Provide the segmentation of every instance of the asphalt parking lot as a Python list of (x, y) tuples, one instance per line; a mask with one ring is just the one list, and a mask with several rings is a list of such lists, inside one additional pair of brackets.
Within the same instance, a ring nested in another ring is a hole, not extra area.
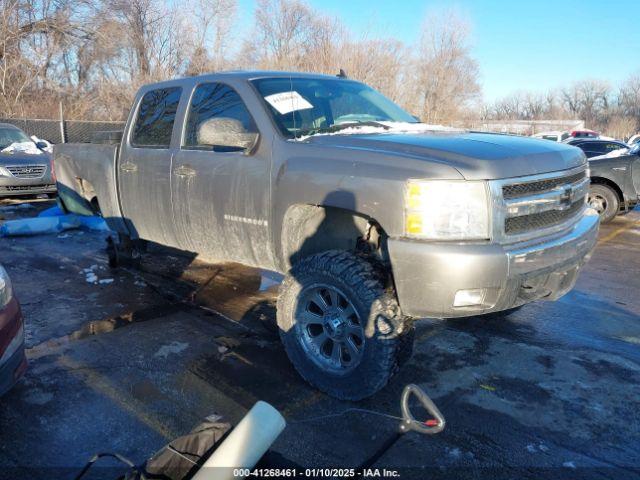
[[(154, 251), (144, 257), (141, 270), (108, 269), (104, 234), (79, 230), (45, 236), (0, 238), (0, 262), (8, 269), (25, 313), (29, 368), (24, 380), (0, 400), (0, 478), (72, 478), (93, 453), (112, 450), (140, 463), (170, 440), (190, 430), (204, 417), (216, 411), (236, 423), (258, 398), (269, 402), (281, 411), (290, 423), (272, 450), (303, 466), (349, 467), (357, 465), (394, 433), (396, 422), (360, 413), (313, 421), (314, 417), (340, 412), (354, 406), (394, 414), (399, 413), (398, 401), (404, 384), (417, 382), (436, 401), (448, 421), (444, 433), (430, 437), (407, 433), (378, 460), (377, 467), (399, 468), (403, 478), (426, 478), (439, 475), (449, 478), (640, 478), (640, 211), (635, 211), (601, 228), (598, 246), (572, 292), (557, 302), (531, 304), (507, 318), (476, 318), (447, 321), (419, 321), (414, 356), (386, 389), (368, 400), (354, 404), (330, 399), (307, 386), (289, 365), (273, 325), (278, 277), (235, 265), (205, 265)], [(0, 206), (0, 220), (31, 216), (54, 203), (40, 200), (22, 207), (5, 202)], [(99, 469), (92, 478), (116, 478), (121, 469)]]

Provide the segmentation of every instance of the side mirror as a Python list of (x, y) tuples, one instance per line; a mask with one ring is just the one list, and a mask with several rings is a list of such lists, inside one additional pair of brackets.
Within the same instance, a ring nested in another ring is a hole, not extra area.
[(47, 143), (43, 141), (38, 141), (36, 142), (35, 143), (37, 148), (41, 150), (44, 150), (49, 146), (48, 143)]
[(197, 132), (197, 137), (198, 145), (216, 147), (225, 149), (238, 150), (243, 150), (250, 153), (255, 147), (259, 138), (259, 132), (248, 131), (240, 121), (236, 119), (224, 117), (218, 117), (207, 120), (200, 125)]

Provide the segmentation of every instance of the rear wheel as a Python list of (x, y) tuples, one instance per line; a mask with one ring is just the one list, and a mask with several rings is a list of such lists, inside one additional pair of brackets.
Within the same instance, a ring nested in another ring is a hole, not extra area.
[(601, 223), (605, 223), (611, 221), (618, 213), (620, 206), (620, 202), (617, 193), (609, 186), (602, 184), (591, 184), (589, 192), (589, 197), (588, 202), (590, 207), (596, 210), (599, 214)]
[(278, 301), (277, 319), (281, 337), (287, 354), (296, 369), (304, 379), (327, 394), (341, 399), (358, 400), (372, 395), (386, 385), (391, 377), (410, 356), (413, 344), (413, 328), (410, 322), (401, 316), (394, 294), (386, 290), (371, 264), (363, 258), (344, 251), (328, 251), (302, 259), (283, 280)]

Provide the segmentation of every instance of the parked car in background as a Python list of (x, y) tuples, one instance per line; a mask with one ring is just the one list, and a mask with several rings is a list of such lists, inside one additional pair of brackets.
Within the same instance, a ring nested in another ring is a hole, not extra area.
[(125, 131), (110, 144), (62, 144), (53, 146), (61, 206), (76, 213), (99, 212), (119, 238), (112, 241), (113, 258), (146, 240), (198, 254), (202, 260), (235, 262), (284, 273), (277, 306), (277, 321), (286, 353), (302, 377), (321, 390), (339, 398), (357, 400), (375, 394), (410, 357), (415, 333), (412, 319), (462, 317), (511, 310), (534, 300), (554, 300), (569, 292), (595, 244), (600, 220), (587, 205), (589, 182), (584, 154), (567, 145), (508, 135), (474, 133), (421, 123), (374, 89), (353, 80), (322, 75), (281, 72), (225, 72), (143, 86), (136, 95)]
[(557, 142), (561, 142), (571, 137), (568, 131), (550, 131), (548, 132), (542, 132), (532, 135), (533, 138), (543, 139), (552, 141)]
[(589, 164), (591, 181), (588, 204), (598, 212), (603, 223), (610, 221), (617, 215), (626, 213), (632, 210), (638, 203), (640, 194), (640, 144), (636, 144), (621, 155), (607, 155), (589, 158)]
[(581, 130), (574, 130), (569, 133), (570, 137), (577, 138), (599, 138), (600, 134), (598, 132), (591, 130), (583, 129)]
[(571, 138), (563, 143), (570, 145), (575, 146), (583, 150), (587, 158), (611, 154), (613, 152), (623, 149), (628, 149), (629, 145), (623, 142), (615, 140), (605, 140), (598, 138)]
[(6, 270), (0, 265), (0, 395), (4, 394), (16, 383), (26, 370), (27, 364), (24, 347), (24, 329), (23, 320), (19, 304), (13, 293), (12, 286)]
[(25, 132), (11, 124), (0, 123), (0, 197), (45, 194), (54, 194), (56, 190), (55, 179), (53, 173), (51, 154), (44, 150), (50, 146), (45, 142), (34, 142)]

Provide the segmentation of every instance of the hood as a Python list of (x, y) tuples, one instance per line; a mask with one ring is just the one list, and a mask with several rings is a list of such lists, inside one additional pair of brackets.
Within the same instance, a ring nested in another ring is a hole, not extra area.
[(45, 152), (38, 154), (32, 154), (17, 151), (13, 152), (0, 152), (0, 166), (25, 165), (49, 165), (50, 161), (51, 155)]
[(568, 169), (585, 164), (586, 158), (580, 149), (560, 143), (526, 137), (496, 134), (457, 132), (431, 132), (429, 133), (391, 133), (332, 135), (321, 135), (309, 137), (306, 141), (314, 144), (347, 149), (368, 150), (378, 153), (386, 153), (391, 156), (408, 156), (434, 162), (443, 163), (456, 168), (466, 180), (489, 180), (539, 174)]

